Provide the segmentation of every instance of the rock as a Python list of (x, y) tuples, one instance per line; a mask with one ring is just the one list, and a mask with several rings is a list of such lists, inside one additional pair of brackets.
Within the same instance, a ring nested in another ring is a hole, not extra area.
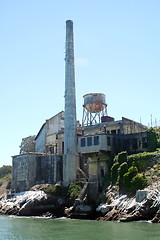
[(103, 205), (99, 205), (96, 209), (96, 211), (102, 213), (102, 214), (106, 214), (108, 212), (112, 210), (113, 206), (114, 205), (105, 204), (101, 204)]
[(72, 212), (74, 208), (74, 206), (69, 207), (71, 208), (65, 208), (64, 212), (65, 216), (67, 216), (68, 217)]
[(160, 223), (160, 210), (158, 210), (155, 216), (151, 221), (153, 223)]
[(90, 205), (78, 204), (80, 205), (75, 206), (75, 207), (74, 211), (80, 213), (88, 213), (92, 211), (93, 209), (94, 208)]
[(140, 191), (140, 197), (138, 197), (138, 201), (136, 201), (136, 197), (129, 198), (127, 195), (120, 195), (122, 196), (115, 195), (114, 199), (112, 200), (111, 204), (100, 204), (96, 210), (97, 212), (101, 213), (101, 217), (97, 220), (112, 221), (110, 220), (117, 221), (117, 220), (125, 222), (133, 221), (146, 220), (152, 220), (152, 222), (159, 222), (160, 220), (160, 192), (155, 188), (149, 189), (149, 188), (144, 191)]
[(147, 198), (148, 192), (144, 190), (137, 190), (136, 193), (136, 200), (137, 202), (141, 202), (145, 199)]
[(26, 215), (30, 215), (36, 206), (40, 204), (46, 204), (44, 203), (48, 201), (47, 196), (43, 191), (26, 191), (28, 192), (23, 192), (16, 194), (10, 199), (5, 200), (1, 201), (1, 206), (0, 213), (3, 214), (13, 214)]

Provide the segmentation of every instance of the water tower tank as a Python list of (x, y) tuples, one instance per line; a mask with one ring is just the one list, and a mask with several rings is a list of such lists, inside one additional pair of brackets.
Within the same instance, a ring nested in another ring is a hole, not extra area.
[(101, 93), (90, 93), (83, 96), (84, 99), (83, 112), (82, 126), (86, 126), (96, 124), (101, 122), (101, 117), (106, 116), (107, 114), (107, 106), (105, 98), (105, 95)]
[(106, 108), (107, 105), (106, 104), (105, 95), (101, 93), (89, 93), (91, 94), (87, 94), (83, 96), (84, 100), (84, 104), (83, 107), (88, 111), (92, 113), (98, 113), (102, 111)]

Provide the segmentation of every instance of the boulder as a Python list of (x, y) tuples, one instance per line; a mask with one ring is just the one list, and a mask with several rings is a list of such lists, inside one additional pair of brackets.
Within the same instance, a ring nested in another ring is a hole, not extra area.
[(160, 210), (158, 210), (155, 216), (151, 221), (153, 223), (160, 223)]
[(93, 209), (94, 208), (90, 205), (78, 204), (80, 205), (76, 205), (74, 211), (78, 213), (90, 213)]

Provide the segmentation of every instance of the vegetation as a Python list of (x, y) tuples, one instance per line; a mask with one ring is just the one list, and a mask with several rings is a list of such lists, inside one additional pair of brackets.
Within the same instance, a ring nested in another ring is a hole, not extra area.
[(71, 202), (74, 202), (76, 198), (78, 198), (79, 195), (82, 190), (83, 186), (83, 182), (79, 181), (79, 182), (72, 183), (67, 187), (62, 186), (57, 184), (55, 185), (49, 185), (43, 190), (48, 194), (50, 194), (54, 196), (60, 197), (64, 197), (68, 198)]
[(156, 128), (149, 128), (147, 131), (147, 146), (148, 144), (147, 152), (137, 153), (138, 154), (127, 155), (127, 152), (122, 152), (117, 155), (113, 159), (110, 163), (109, 173), (108, 175), (104, 177), (104, 189), (110, 184), (118, 184), (120, 188), (120, 190), (128, 192), (134, 192), (138, 189), (142, 189), (153, 181), (157, 179), (158, 180), (160, 180), (160, 127)]
[(7, 174), (11, 174), (12, 168), (11, 166), (7, 165), (3, 165), (0, 169), (0, 179), (7, 175)]
[(111, 179), (110, 179), (112, 184), (116, 183), (119, 184), (120, 190), (127, 192), (134, 192), (139, 189), (142, 189), (147, 186), (149, 182), (147, 177), (144, 173), (146, 172), (147, 168), (149, 165), (149, 163), (153, 157), (155, 157), (157, 153), (155, 152), (146, 152), (135, 154), (134, 154), (127, 156), (127, 152), (121, 152), (115, 157), (113, 161), (114, 163), (111, 169)]
[(149, 152), (151, 152), (155, 151), (158, 146), (159, 135), (158, 131), (154, 128), (153, 129), (152, 127), (148, 129), (147, 132), (148, 149)]
[(67, 196), (68, 192), (68, 188), (67, 187), (63, 187), (63, 186), (57, 184), (53, 185), (49, 184), (51, 185), (49, 185), (43, 190), (48, 194), (50, 194), (54, 196), (58, 196), (60, 197), (65, 196), (63, 197)]
[(115, 162), (112, 167), (111, 170), (111, 177), (112, 183), (116, 183), (118, 177), (118, 173), (119, 163), (117, 162)]
[(144, 171), (147, 167), (148, 165), (148, 161), (152, 159), (151, 158), (156, 154), (148, 152), (142, 152), (144, 153), (133, 154), (127, 157), (128, 166), (130, 167), (134, 165), (137, 167), (139, 172), (140, 172)]
[(28, 136), (30, 137), (23, 138), (20, 146), (20, 154), (28, 153), (31, 152), (35, 152), (35, 140), (34, 142), (35, 137), (34, 135), (32, 136)]
[(128, 172), (128, 166), (127, 162), (123, 162), (125, 163), (122, 163), (118, 169), (118, 182), (122, 184), (123, 184), (124, 178), (124, 174)]
[(6, 188), (9, 189), (11, 188), (11, 177), (12, 179), (11, 174), (12, 168), (11, 166), (3, 165), (0, 169), (0, 185), (1, 187), (3, 183), (6, 182), (7, 182), (7, 184)]
[(124, 174), (123, 179), (125, 180), (123, 181), (125, 189), (129, 191), (133, 191), (132, 190), (133, 185), (132, 187), (132, 181), (134, 177), (138, 174), (138, 170), (136, 166), (131, 166), (128, 170), (128, 172)]

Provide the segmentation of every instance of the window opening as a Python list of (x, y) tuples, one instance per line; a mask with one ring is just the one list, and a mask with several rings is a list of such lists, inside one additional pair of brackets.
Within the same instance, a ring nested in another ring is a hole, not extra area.
[(81, 138), (81, 147), (84, 147), (86, 145), (85, 142), (85, 138)]
[(94, 145), (99, 145), (99, 136), (95, 136), (94, 139)]
[(87, 146), (91, 146), (92, 144), (92, 137), (88, 137), (87, 140)]

